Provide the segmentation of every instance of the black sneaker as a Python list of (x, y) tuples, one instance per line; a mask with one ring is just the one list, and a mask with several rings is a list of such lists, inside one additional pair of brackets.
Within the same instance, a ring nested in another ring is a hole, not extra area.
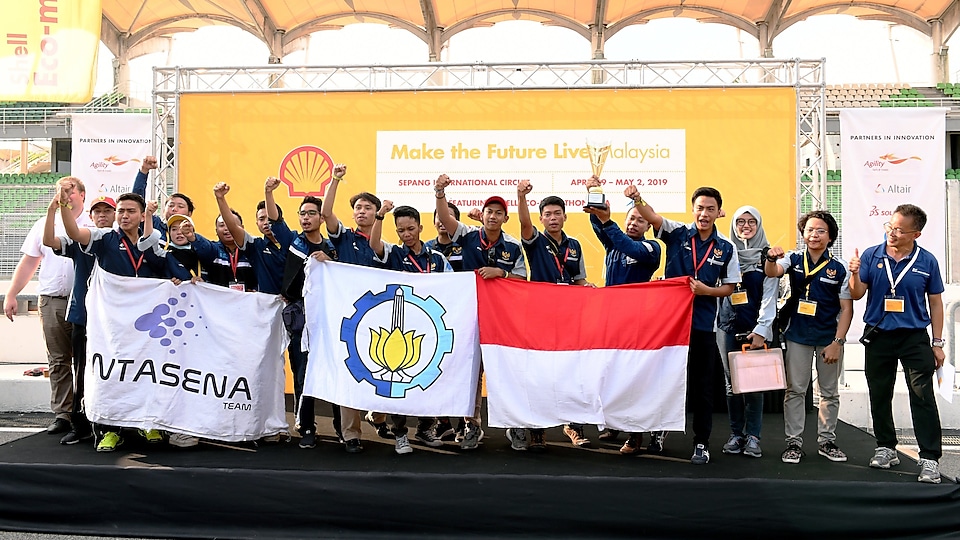
[(657, 431), (655, 432), (650, 432), (650, 441), (647, 446), (646, 451), (649, 454), (663, 454), (666, 435), (666, 431)]
[(315, 448), (316, 444), (316, 436), (315, 431), (311, 430), (305, 430), (301, 435), (301, 439), (299, 443), (299, 447), (305, 449), (310, 449)]
[(781, 459), (783, 463), (794, 464), (798, 464), (804, 455), (804, 453), (800, 446), (795, 444), (789, 444), (782, 454)]
[(345, 449), (347, 453), (359, 453), (363, 451), (360, 439), (356, 438), (354, 439), (350, 439), (345, 442)]
[(439, 422), (432, 428), (434, 437), (443, 441), (454, 441), (456, 436), (456, 432), (450, 422)]
[(835, 462), (847, 462), (847, 455), (831, 441), (820, 444), (818, 453), (822, 456), (826, 457), (829, 460)]
[(616, 441), (620, 435), (621, 431), (607, 428), (598, 435), (598, 440), (605, 442), (609, 442)]
[(68, 432), (73, 428), (68, 420), (61, 418), (56, 418), (45, 430), (47, 434), (51, 435), (62, 434)]
[(74, 431), (76, 430), (71, 430), (65, 435), (60, 439), (60, 444), (65, 445), (71, 445), (76, 444), (82, 441), (92, 439), (93, 435), (92, 431), (80, 432)]
[(528, 450), (532, 452), (539, 453), (545, 452), (547, 449), (544, 439), (544, 432), (540, 428), (535, 430), (530, 430), (529, 435)]
[(374, 420), (373, 412), (368, 412), (364, 418), (376, 431), (378, 436), (383, 439), (393, 440), (396, 438), (389, 428), (386, 422), (376, 423)]

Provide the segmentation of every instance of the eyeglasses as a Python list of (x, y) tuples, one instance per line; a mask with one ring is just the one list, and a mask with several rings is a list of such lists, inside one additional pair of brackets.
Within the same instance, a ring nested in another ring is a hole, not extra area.
[(805, 228), (804, 233), (808, 235), (813, 235), (822, 236), (827, 234), (829, 232), (825, 229), (819, 228)]
[(894, 227), (889, 223), (885, 223), (884, 226), (885, 231), (889, 234), (894, 234), (895, 236), (899, 236), (905, 234), (911, 234), (919, 231), (914, 230), (904, 230), (899, 227)]
[(755, 226), (758, 224), (757, 220), (753, 219), (738, 219), (734, 221), (737, 226), (743, 226), (747, 225), (751, 226)]
[(303, 210), (298, 212), (299, 216), (302, 217), (311, 216), (309, 217), (314, 217), (319, 215), (319, 211), (315, 210)]

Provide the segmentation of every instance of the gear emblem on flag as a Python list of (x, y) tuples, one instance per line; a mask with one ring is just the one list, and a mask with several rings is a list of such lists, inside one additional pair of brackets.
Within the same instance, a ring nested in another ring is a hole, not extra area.
[(452, 353), (454, 334), (442, 319), (446, 311), (433, 296), (425, 298), (416, 295), (411, 286), (390, 284), (380, 293), (367, 292), (354, 303), (355, 312), (342, 322), (340, 338), (346, 345), (349, 354), (344, 363), (357, 382), (366, 381), (373, 386), (378, 397), (403, 398), (409, 389), (416, 387), (426, 390), (441, 374), (440, 364), (445, 354)]

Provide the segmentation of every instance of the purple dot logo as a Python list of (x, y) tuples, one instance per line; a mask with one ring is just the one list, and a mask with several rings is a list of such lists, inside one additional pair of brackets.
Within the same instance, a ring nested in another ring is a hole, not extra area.
[[(174, 312), (172, 306), (176, 306), (180, 301), (176, 298), (170, 297), (164, 303), (156, 305), (150, 312), (142, 315), (136, 319), (134, 326), (138, 331), (146, 332), (150, 338), (159, 340), (160, 345), (166, 347), (175, 346), (172, 338), (184, 338), (184, 329), (193, 329), (197, 323), (187, 319), (189, 315), (187, 309), (179, 309)], [(176, 354), (177, 348), (169, 348), (169, 354)], [(181, 347), (187, 346), (187, 341), (181, 341)], [(187, 293), (181, 293), (180, 298), (186, 298)], [(195, 333), (195, 338), (199, 335)]]

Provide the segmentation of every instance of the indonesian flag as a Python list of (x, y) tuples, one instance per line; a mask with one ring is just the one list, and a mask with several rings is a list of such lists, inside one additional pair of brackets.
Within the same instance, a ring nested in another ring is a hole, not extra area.
[(632, 432), (663, 430), (683, 432), (687, 357), (694, 299), (686, 278), (602, 288), (577, 287), (503, 279), (485, 280), (477, 277), (477, 288), (482, 361), (487, 379), (489, 424), (494, 427), (544, 428), (566, 423), (594, 424)]

